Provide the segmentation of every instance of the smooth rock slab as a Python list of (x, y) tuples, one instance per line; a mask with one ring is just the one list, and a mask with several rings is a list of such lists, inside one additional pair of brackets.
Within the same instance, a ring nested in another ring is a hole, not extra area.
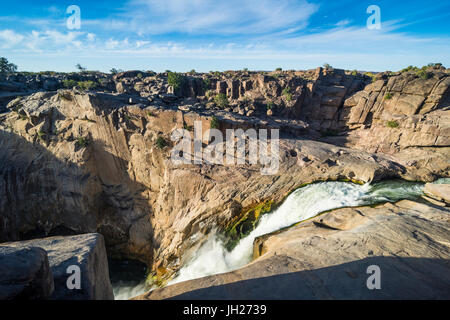
[[(99, 234), (84, 234), (74, 236), (64, 237), (60, 236), (34, 240), (8, 243), (7, 247), (20, 248), (38, 247), (47, 251), (50, 266), (53, 274), (55, 290), (50, 298), (57, 300), (110, 300), (114, 299), (113, 291), (110, 281), (106, 251), (103, 236)], [(67, 286), (67, 280), (74, 272), (67, 273), (67, 268), (74, 265), (79, 266), (80, 270), (81, 288), (70, 290)]]
[(46, 251), (41, 248), (34, 247), (26, 248), (21, 248), (4, 246), (0, 246), (0, 300), (26, 299), (30, 300), (39, 299), (46, 299), (50, 297), (54, 291), (54, 284), (52, 271), (50, 267)]
[(447, 202), (445, 203), (450, 204), (450, 184), (433, 184), (429, 183), (425, 185), (424, 192), (426, 194), (437, 200)]

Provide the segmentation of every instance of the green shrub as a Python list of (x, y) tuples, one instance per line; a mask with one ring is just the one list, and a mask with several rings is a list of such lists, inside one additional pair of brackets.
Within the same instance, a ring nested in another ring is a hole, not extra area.
[(351, 73), (352, 76), (357, 76), (358, 75), (358, 71), (357, 70), (353, 70)]
[(279, 67), (274, 70), (278, 72), (282, 71), (282, 69), (283, 68)]
[(328, 70), (328, 69), (332, 69), (332, 66), (330, 64), (326, 63), (324, 63), (323, 66), (324, 68)]
[(229, 104), (228, 99), (226, 95), (222, 93), (218, 94), (214, 97), (214, 102), (217, 106), (221, 108), (225, 108), (229, 106)]
[(389, 100), (392, 99), (392, 94), (389, 92), (385, 94), (384, 98), (385, 100)]
[(210, 89), (211, 85), (211, 80), (208, 78), (204, 78), (203, 81), (203, 86), (205, 90), (206, 90)]
[(442, 63), (430, 63), (426, 66), (431, 67), (441, 67), (442, 65)]
[(77, 86), (82, 90), (90, 90), (96, 88), (98, 85), (98, 83), (93, 81), (88, 80), (90, 81), (82, 81), (77, 83)]
[(37, 132), (37, 134), (38, 138), (42, 141), (44, 141), (44, 137), (47, 135), (41, 130)]
[(270, 102), (267, 102), (266, 107), (269, 111), (270, 110), (274, 107), (274, 103), (272, 101), (268, 101)]
[(390, 128), (398, 128), (399, 126), (398, 122), (396, 120), (392, 120), (387, 122), (387, 126)]
[(162, 149), (169, 145), (168, 144), (166, 140), (161, 136), (159, 136), (156, 141), (156, 146), (160, 149)]
[(287, 87), (283, 89), (282, 93), (286, 98), (287, 101), (291, 101), (292, 99), (292, 94), (289, 87)]
[(72, 88), (77, 86), (77, 81), (73, 80), (63, 80), (63, 85), (65, 88), (72, 89)]
[(376, 81), (376, 75), (371, 72), (367, 72), (366, 74), (365, 72), (365, 75), (371, 78), (372, 82)]
[(86, 147), (89, 143), (89, 142), (88, 138), (84, 137), (78, 137), (77, 140), (76, 144), (81, 148), (82, 148)]
[(220, 125), (220, 123), (217, 117), (213, 116), (211, 119), (210, 124), (210, 128), (213, 129), (218, 129)]
[(430, 73), (428, 73), (428, 72), (424, 70), (420, 70), (416, 72), (416, 76), (418, 76), (420, 78), (425, 80), (430, 78)]
[(417, 71), (420, 69), (415, 66), (410, 65), (409, 67), (408, 65), (408, 67), (401, 70), (401, 73), (411, 71)]
[(169, 72), (168, 75), (168, 84), (174, 88), (174, 90), (178, 90), (183, 84), (185, 80), (185, 77), (179, 73)]

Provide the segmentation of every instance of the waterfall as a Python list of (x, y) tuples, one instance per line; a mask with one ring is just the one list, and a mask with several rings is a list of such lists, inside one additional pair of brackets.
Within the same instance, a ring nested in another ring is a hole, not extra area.
[[(328, 210), (345, 207), (350, 207), (388, 202), (393, 202), (403, 199), (417, 199), (422, 193), (424, 184), (411, 182), (393, 180), (377, 183), (371, 185), (367, 184), (361, 185), (345, 182), (324, 182), (314, 183), (298, 189), (291, 193), (277, 209), (262, 216), (256, 228), (249, 234), (241, 239), (231, 251), (227, 251), (223, 237), (216, 231), (210, 232), (206, 239), (198, 250), (192, 251), (189, 256), (183, 257), (185, 262), (174, 279), (167, 284), (173, 284), (210, 275), (232, 271), (244, 266), (250, 262), (252, 258), (254, 240), (258, 237), (292, 225), (315, 216), (320, 213)], [(127, 291), (131, 291), (130, 287)]]

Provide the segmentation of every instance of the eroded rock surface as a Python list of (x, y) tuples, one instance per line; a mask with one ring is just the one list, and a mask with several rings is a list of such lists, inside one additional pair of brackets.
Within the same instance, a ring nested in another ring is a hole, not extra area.
[[(235, 271), (180, 283), (152, 291), (135, 299), (334, 299), (448, 299), (450, 295), (450, 210), (408, 200), (403, 200), (395, 204), (388, 204), (371, 207), (346, 208), (334, 210), (299, 224), (287, 230), (263, 236), (255, 240), (254, 249), (256, 260), (245, 267)], [(367, 274), (368, 266), (379, 266), (381, 273), (381, 289), (368, 290), (367, 281), (372, 272)]]
[[(291, 72), (258, 73), (241, 71), (216, 74), (186, 74), (179, 91), (168, 85), (168, 75), (149, 72), (130, 71), (114, 75), (81, 75), (77, 81), (99, 81), (99, 87), (88, 92), (59, 89), (66, 78), (57, 78), (58, 85), (47, 89), (34, 78), (15, 77), (1, 80), (14, 85), (3, 89), (10, 97), (20, 84), (26, 83), (25, 95), (38, 90), (59, 90), (38, 92), (9, 102), (5, 113), (0, 113), (0, 175), (4, 182), (0, 186), (0, 241), (10, 241), (57, 235), (70, 235), (89, 232), (98, 232), (104, 235), (110, 257), (139, 259), (161, 274), (171, 274), (180, 267), (182, 252), (192, 245), (192, 235), (207, 232), (217, 226), (221, 227), (254, 207), (266, 202), (277, 204), (299, 185), (317, 180), (355, 180), (365, 182), (398, 177), (410, 180), (433, 181), (438, 177), (449, 176), (449, 73), (445, 68), (430, 69), (426, 80), (411, 72), (378, 74), (373, 81), (366, 75), (339, 70), (318, 68), (314, 70)], [(169, 159), (175, 143), (170, 140), (173, 129), (193, 130), (194, 121), (202, 121), (204, 131), (210, 128), (213, 120), (217, 120), (219, 129), (280, 129), (279, 170), (273, 175), (261, 175), (261, 165), (239, 165), (233, 166), (210, 164), (176, 166)], [(228, 96), (228, 105), (220, 106), (214, 99), (219, 92)]]

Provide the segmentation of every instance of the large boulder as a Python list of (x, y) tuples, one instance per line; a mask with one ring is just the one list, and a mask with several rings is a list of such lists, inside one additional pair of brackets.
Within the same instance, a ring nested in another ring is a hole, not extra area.
[(0, 300), (25, 299), (46, 299), (50, 297), (54, 291), (54, 284), (52, 271), (49, 265), (46, 251), (41, 248), (33, 247), (0, 246)]
[[(108, 265), (103, 236), (99, 234), (86, 234), (66, 237), (61, 236), (25, 241), (8, 243), (0, 246), (0, 249), (4, 250), (14, 248), (17, 250), (22, 250), (32, 247), (38, 247), (47, 251), (50, 267), (52, 271), (54, 280), (54, 291), (50, 298), (57, 300), (112, 300), (114, 297), (109, 275)], [(75, 274), (73, 270), (79, 267), (80, 273), (80, 288), (69, 289), (67, 284), (70, 277)], [(75, 265), (74, 269), (68, 268)]]

